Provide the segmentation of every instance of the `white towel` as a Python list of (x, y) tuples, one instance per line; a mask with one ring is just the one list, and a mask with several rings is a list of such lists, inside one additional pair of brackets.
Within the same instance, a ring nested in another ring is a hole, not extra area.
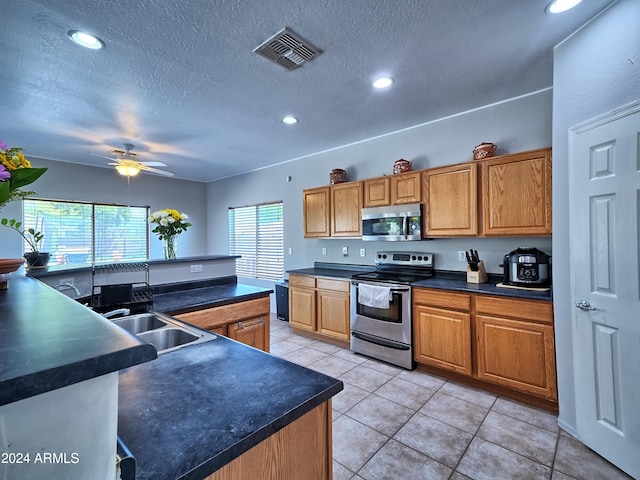
[(371, 285), (360, 283), (358, 287), (358, 302), (363, 305), (375, 308), (384, 309), (389, 308), (390, 301), (392, 297), (391, 290), (389, 287), (384, 287)]

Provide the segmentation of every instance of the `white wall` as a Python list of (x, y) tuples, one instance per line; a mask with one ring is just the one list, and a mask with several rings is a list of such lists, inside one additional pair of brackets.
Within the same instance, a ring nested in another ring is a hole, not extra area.
[(576, 424), (575, 409), (574, 377), (571, 320), (574, 308), (571, 296), (571, 279), (569, 271), (571, 254), (569, 239), (570, 227), (568, 189), (568, 128), (632, 102), (640, 98), (640, 3), (636, 0), (621, 0), (556, 47), (554, 57), (553, 142), (553, 232), (554, 268), (553, 272), (556, 345), (560, 415), (559, 420), (563, 428), (574, 433)]
[[(149, 205), (152, 211), (165, 208), (171, 208), (187, 213), (193, 226), (180, 236), (179, 256), (195, 256), (208, 254), (206, 241), (207, 227), (206, 183), (196, 182), (169, 178), (148, 174), (141, 174), (131, 179), (128, 186), (126, 177), (120, 176), (114, 169), (75, 165), (65, 162), (51, 161), (28, 156), (28, 145), (23, 145), (26, 156), (35, 167), (48, 167), (49, 169), (39, 180), (25, 188), (37, 192), (39, 198), (125, 204), (144, 206)], [(22, 239), (18, 234), (6, 228), (0, 228), (0, 257), (20, 257), (22, 253)], [(22, 219), (21, 202), (12, 202), (2, 209), (0, 217)], [(150, 247), (150, 259), (163, 259), (161, 242), (152, 233)], [(225, 249), (216, 253), (226, 254), (229, 249)]]
[[(329, 172), (335, 167), (347, 170), (348, 180), (359, 180), (393, 173), (393, 162), (400, 158), (411, 160), (415, 170), (472, 160), (473, 147), (483, 141), (492, 141), (499, 145), (498, 155), (551, 146), (551, 119), (552, 91), (548, 89), (530, 95), (365, 141), (254, 172), (210, 183), (207, 187), (209, 223), (208, 249), (211, 253), (227, 250), (227, 208), (280, 200), (284, 201), (285, 249), (285, 270), (309, 267), (316, 261), (373, 265), (375, 252), (379, 250), (414, 250), (436, 253), (436, 269), (466, 270), (466, 263), (458, 261), (457, 250), (477, 249), (486, 262), (490, 272), (501, 273), (500, 264), (504, 255), (519, 246), (535, 246), (551, 254), (551, 242), (550, 238), (462, 239), (444, 239), (405, 243), (363, 242), (359, 240), (303, 239), (302, 189), (329, 184)], [(349, 246), (349, 255), (345, 257), (341, 254), (343, 246)], [(366, 258), (359, 257), (359, 248), (366, 248)], [(322, 256), (322, 247), (327, 247), (327, 256)], [(291, 182), (286, 181), (287, 176), (293, 177)], [(286, 254), (291, 247), (292, 255)]]

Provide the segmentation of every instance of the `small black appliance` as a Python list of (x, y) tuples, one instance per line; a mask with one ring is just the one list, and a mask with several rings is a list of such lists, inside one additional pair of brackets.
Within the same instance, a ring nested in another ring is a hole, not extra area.
[(536, 248), (526, 247), (520, 247), (504, 256), (503, 265), (504, 273), (503, 284), (508, 285), (528, 287), (548, 287), (551, 283), (551, 256)]

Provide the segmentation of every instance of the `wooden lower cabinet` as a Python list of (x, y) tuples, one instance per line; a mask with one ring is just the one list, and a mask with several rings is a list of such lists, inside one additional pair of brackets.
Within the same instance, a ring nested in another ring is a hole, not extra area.
[(344, 341), (349, 341), (350, 325), (350, 283), (346, 280), (342, 280), (292, 274), (289, 278), (289, 320), (292, 327), (311, 332), (316, 332), (324, 336)]
[[(476, 306), (477, 366), (477, 375), (479, 379), (502, 385), (520, 391), (553, 400), (557, 400), (557, 389), (554, 338), (551, 304), (545, 303), (500, 298), (489, 301), (480, 298)], [(543, 310), (548, 310), (546, 316)]]
[(332, 478), (333, 461), (332, 456), (331, 401), (327, 401), (269, 437), (209, 476), (204, 480), (239, 480), (252, 479), (275, 480), (287, 479), (328, 480)]
[(414, 358), (417, 363), (444, 370), (452, 371), (467, 377), (503, 387), (509, 390), (540, 398), (552, 402), (557, 402), (557, 390), (552, 302), (525, 300), (477, 294), (466, 294), (443, 290), (414, 288), (413, 312), (414, 316)]
[[(415, 288), (413, 313), (414, 323), (414, 358), (416, 362), (430, 365), (470, 375), (472, 374), (471, 335), (470, 295)], [(437, 308), (432, 305), (452, 307), (453, 308)]]
[(188, 313), (172, 315), (176, 318), (199, 327), (236, 340), (264, 351), (268, 352), (270, 344), (270, 298), (266, 297), (239, 302), (217, 307), (203, 309)]

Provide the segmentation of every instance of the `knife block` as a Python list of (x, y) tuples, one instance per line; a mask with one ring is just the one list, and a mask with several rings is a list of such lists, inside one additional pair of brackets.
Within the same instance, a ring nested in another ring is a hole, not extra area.
[(484, 283), (488, 281), (488, 277), (483, 261), (478, 262), (478, 271), (472, 271), (467, 264), (467, 283)]

